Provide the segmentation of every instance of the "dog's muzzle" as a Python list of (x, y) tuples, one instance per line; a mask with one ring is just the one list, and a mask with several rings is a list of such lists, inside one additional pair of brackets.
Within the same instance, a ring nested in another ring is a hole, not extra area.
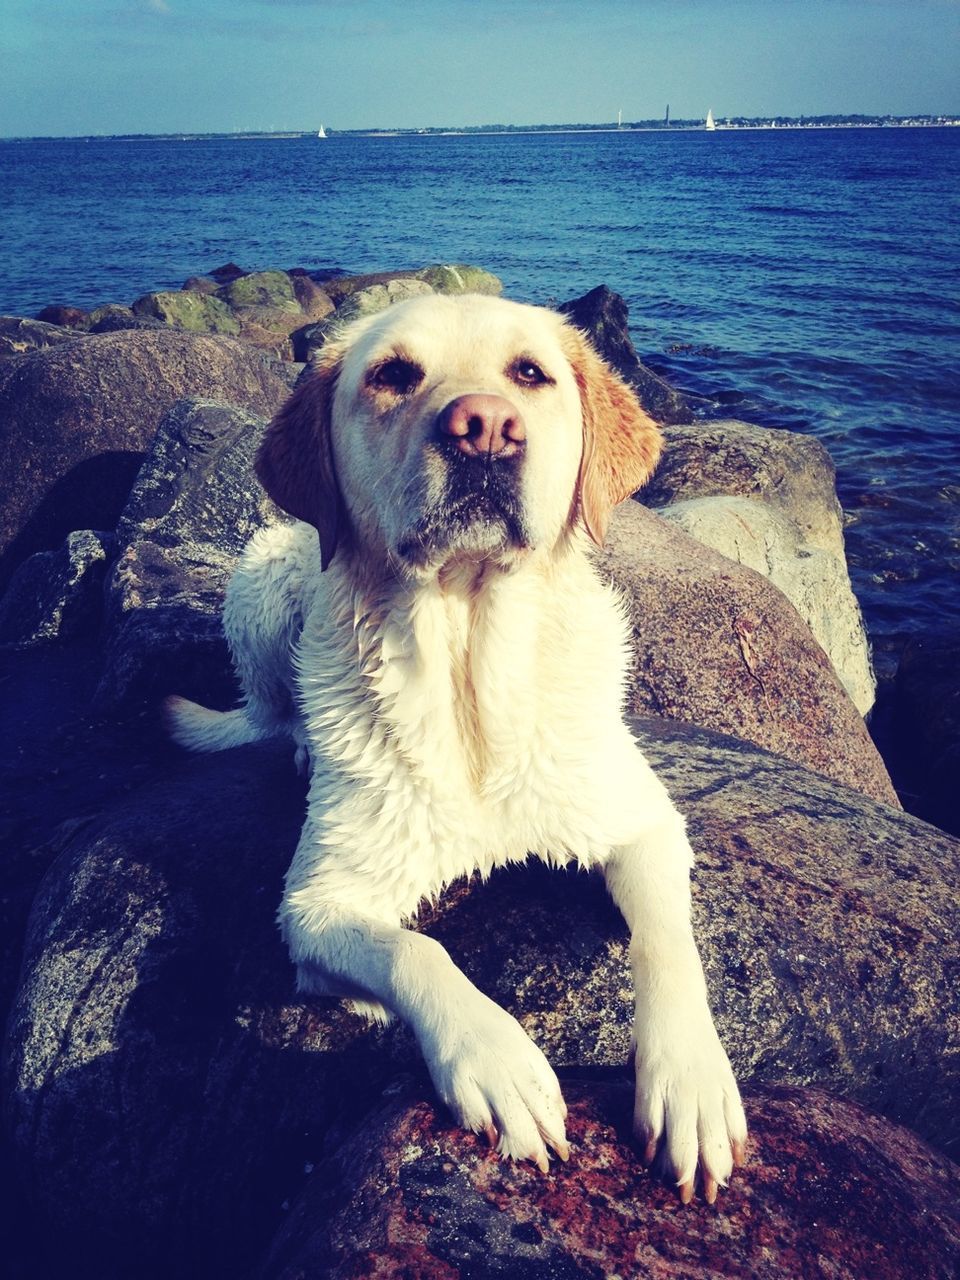
[(503, 396), (476, 392), (453, 399), (438, 415), (426, 449), (444, 467), (443, 495), (398, 548), (401, 558), (421, 564), (446, 551), (479, 552), (518, 549), (529, 546), (521, 499), (521, 476), (526, 450), (526, 428), (520, 411)]

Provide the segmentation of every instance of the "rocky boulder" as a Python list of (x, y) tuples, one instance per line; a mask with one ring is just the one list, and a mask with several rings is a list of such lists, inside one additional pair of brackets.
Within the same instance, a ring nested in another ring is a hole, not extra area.
[(341, 276), (325, 281), (323, 287), (336, 306), (353, 293), (378, 285), (388, 285), (395, 281), (416, 280), (426, 283), (433, 292), (453, 294), (476, 293), (499, 295), (502, 291), (502, 282), (495, 276), (481, 268), (464, 264), (446, 265), (440, 264), (414, 270), (372, 273), (356, 276)]
[(77, 335), (57, 324), (13, 316), (0, 316), (0, 360), (51, 347), (75, 337)]
[(769, 578), (791, 601), (825, 652), (858, 710), (865, 715), (873, 706), (877, 687), (860, 607), (852, 591), (846, 562), (841, 511), (836, 494), (834, 465), (822, 443), (802, 434), (727, 420), (667, 427), (665, 448), (658, 471), (639, 497), (696, 539)]
[(235, 695), (221, 621), (224, 591), (239, 555), (255, 530), (278, 513), (255, 478), (252, 461), (267, 421), (232, 406), (186, 399), (177, 403), (161, 422), (117, 526), (118, 557), (109, 578), (106, 593), (106, 658), (97, 701), (104, 708), (116, 708), (132, 699), (157, 698), (173, 689), (189, 695), (230, 701)]
[(159, 330), (77, 337), (0, 364), (0, 444), (9, 474), (17, 476), (0, 513), (0, 590), (18, 564), (35, 551), (52, 550), (73, 530), (114, 528), (146, 449), (163, 415), (176, 400), (189, 395), (213, 396), (268, 418), (286, 398), (289, 389), (256, 352), (230, 339)]
[(334, 336), (352, 322), (365, 316), (377, 313), (396, 303), (435, 292), (427, 282), (413, 278), (398, 278), (360, 288), (346, 295), (336, 308), (318, 323), (306, 326), (294, 335), (294, 353), (297, 359), (309, 362), (330, 336)]
[(112, 533), (84, 530), (70, 533), (58, 550), (33, 554), (17, 568), (0, 600), (0, 645), (27, 646), (56, 639), (69, 639), (95, 630), (102, 613), (102, 588), (108, 566), (114, 554), (115, 540)]
[(285, 271), (269, 270), (242, 275), (221, 286), (218, 291), (218, 296), (229, 308), (236, 309), (251, 307), (277, 310), (288, 309), (298, 313), (300, 308), (291, 277)]
[(859, 605), (853, 593), (842, 545), (836, 553), (802, 544), (797, 529), (772, 504), (762, 500), (729, 496), (716, 496), (679, 501), (658, 509), (659, 514), (701, 543), (763, 575), (788, 598), (827, 655), (834, 670), (860, 714), (865, 716), (874, 705), (876, 690), (869, 645)]
[[(415, 1047), (404, 1027), (372, 1029), (334, 1001), (299, 1001), (273, 918), (302, 817), (304, 789), (294, 774), (289, 750), (275, 744), (171, 762), (157, 779), (74, 831), (36, 899), (6, 1052), (6, 1082), (17, 1165), (39, 1221), (36, 1237), (76, 1268), (100, 1274), (229, 1273), (270, 1237), (305, 1160), (315, 1160), (332, 1125), (360, 1119), (399, 1071), (410, 1072), (423, 1099), (431, 1096)], [(689, 818), (696, 851), (695, 922), (718, 1026), (741, 1080), (827, 1085), (948, 1146), (960, 1138), (955, 1101), (960, 1071), (960, 948), (954, 885), (960, 872), (960, 843), (920, 822), (754, 747), (676, 725), (649, 722), (639, 727), (643, 747)], [(497, 872), (486, 885), (456, 885), (423, 921), (481, 988), (513, 1011), (556, 1066), (622, 1065), (627, 1053), (631, 1010), (625, 928), (597, 878), (536, 866)], [(723, 1202), (731, 1205), (753, 1175), (747, 1169)], [(663, 1213), (680, 1210), (664, 1191)]]
[(132, 313), (154, 318), (171, 327), (189, 332), (235, 336), (240, 333), (241, 327), (239, 320), (234, 316), (229, 306), (218, 297), (197, 291), (180, 290), (176, 291), (147, 293), (132, 303)]
[(423, 1280), (453, 1280), (458, 1276), (509, 1277), (513, 1280), (605, 1280), (642, 1276), (650, 1280), (882, 1280), (939, 1280), (960, 1270), (960, 1171), (909, 1133), (851, 1104), (812, 1090), (756, 1089), (745, 1100), (752, 1135), (750, 1160), (712, 1210), (699, 1206), (679, 1210), (675, 1193), (641, 1170), (623, 1124), (632, 1103), (627, 1083), (568, 1083), (571, 1160), (546, 1175), (495, 1159), (480, 1140), (454, 1133), (426, 1102), (400, 1099), (385, 1105), (356, 1133), (345, 1135), (338, 1151), (314, 1166), (259, 1273), (263, 1280), (357, 1280), (361, 1277), (414, 1275)]
[(857, 710), (839, 682), (826, 655), (787, 598), (766, 579), (700, 543), (638, 503), (627, 502), (614, 511), (605, 548), (597, 556), (598, 567), (624, 594), (633, 624), (634, 656), (628, 688), (628, 705), (632, 711), (701, 725), (756, 743), (887, 802), (898, 803), (886, 770)]
[(689, 499), (719, 496), (739, 496), (761, 500), (772, 505), (796, 528), (803, 544), (835, 553), (843, 548), (841, 510), (836, 494), (836, 470), (828, 452), (818, 440), (801, 434), (727, 419), (665, 426), (666, 445), (654, 476), (639, 494), (646, 505), (658, 508)]

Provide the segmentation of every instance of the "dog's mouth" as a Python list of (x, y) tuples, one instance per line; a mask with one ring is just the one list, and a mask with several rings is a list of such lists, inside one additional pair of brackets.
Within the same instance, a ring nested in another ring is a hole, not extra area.
[(440, 564), (454, 556), (473, 556), (479, 559), (501, 559), (508, 561), (531, 544), (520, 498), (520, 460), (468, 459), (447, 455), (442, 496), (427, 509), (397, 545), (397, 557), (410, 567), (423, 568)]

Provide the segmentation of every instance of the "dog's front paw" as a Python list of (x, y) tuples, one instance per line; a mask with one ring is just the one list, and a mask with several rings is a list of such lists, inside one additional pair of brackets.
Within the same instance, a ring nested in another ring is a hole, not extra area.
[(478, 991), (475, 998), (433, 1036), (424, 1037), (424, 1053), (437, 1091), (463, 1127), (484, 1134), (501, 1155), (519, 1160), (528, 1158), (545, 1174), (549, 1167), (548, 1146), (565, 1162), (570, 1156), (565, 1131), (566, 1108), (557, 1078), (543, 1054), (511, 1016)]
[(690, 1025), (667, 1027), (648, 1017), (635, 1028), (634, 1048), (636, 1083), (633, 1129), (644, 1148), (644, 1162), (659, 1165), (677, 1182), (683, 1203), (692, 1201), (698, 1166), (705, 1200), (714, 1204), (719, 1186), (726, 1186), (733, 1169), (744, 1163), (747, 1134), (746, 1121), (734, 1075), (708, 1013)]

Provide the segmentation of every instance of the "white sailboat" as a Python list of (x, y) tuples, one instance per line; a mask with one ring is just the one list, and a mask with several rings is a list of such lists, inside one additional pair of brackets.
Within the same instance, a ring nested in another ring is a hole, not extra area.
[(324, 140), (327, 136), (322, 122), (317, 133), (317, 137)]
[(710, 131), (714, 131), (716, 127), (715, 121), (713, 116), (712, 109), (708, 109), (708, 110), (705, 122), (705, 130)]

